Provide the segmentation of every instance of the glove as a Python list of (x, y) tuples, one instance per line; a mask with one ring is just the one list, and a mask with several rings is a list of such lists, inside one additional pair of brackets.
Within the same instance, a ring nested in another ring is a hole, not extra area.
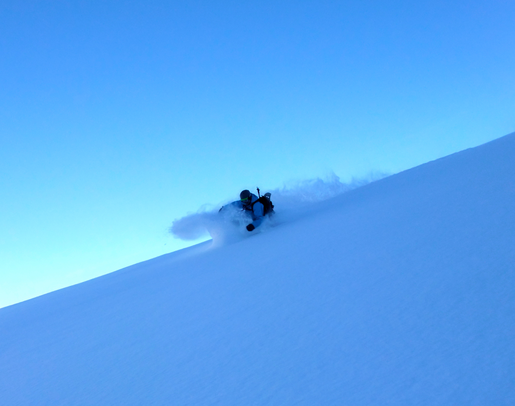
[(246, 229), (250, 232), (254, 230), (255, 228), (256, 227), (252, 224), (250, 224), (246, 226)]

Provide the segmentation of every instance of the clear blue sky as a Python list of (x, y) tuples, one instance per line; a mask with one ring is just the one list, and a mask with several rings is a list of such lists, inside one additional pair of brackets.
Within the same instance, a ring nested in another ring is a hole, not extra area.
[(274, 189), (289, 180), (322, 176), (332, 169), (343, 181), (375, 171), (394, 173), (515, 131), (515, 3), (511, 1), (218, 1), (30, 1), (1, 3), (0, 24), (0, 307), (184, 247), (166, 232), (172, 221), (208, 203), (214, 204), (237, 195), (242, 188)]

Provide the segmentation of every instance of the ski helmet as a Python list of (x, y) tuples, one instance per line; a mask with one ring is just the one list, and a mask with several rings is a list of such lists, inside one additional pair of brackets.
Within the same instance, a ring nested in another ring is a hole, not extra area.
[(240, 200), (245, 203), (250, 202), (251, 198), (251, 192), (248, 190), (243, 190), (240, 194)]

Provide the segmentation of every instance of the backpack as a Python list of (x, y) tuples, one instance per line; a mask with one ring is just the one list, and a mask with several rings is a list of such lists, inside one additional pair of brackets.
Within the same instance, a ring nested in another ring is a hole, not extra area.
[[(258, 202), (262, 204), (264, 208), (263, 213), (263, 215), (266, 215), (274, 212), (273, 211), (274, 206), (271, 200), (270, 201), (271, 195), (271, 193), (266, 193), (262, 196), (259, 196), (260, 197), (254, 202), (253, 202), (251, 206), (253, 212), (253, 206)], [(259, 195), (259, 188), (258, 190), (258, 195)]]

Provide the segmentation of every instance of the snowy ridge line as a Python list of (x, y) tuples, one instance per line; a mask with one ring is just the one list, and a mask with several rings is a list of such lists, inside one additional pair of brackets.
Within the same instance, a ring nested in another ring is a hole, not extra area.
[[(325, 178), (317, 178), (290, 182), (281, 188), (273, 190), (265, 190), (272, 193), (272, 200), (276, 208), (276, 213), (273, 223), (289, 222), (303, 216), (307, 209), (314, 204), (337, 196), (385, 177), (386, 174), (375, 172), (364, 178), (357, 178), (348, 183), (343, 183), (337, 175), (332, 173)], [(174, 220), (168, 231), (175, 237), (183, 240), (192, 241), (211, 236), (216, 244), (243, 238), (249, 234), (241, 232), (240, 227), (234, 227), (218, 215), (218, 209), (232, 200), (228, 200), (215, 206), (209, 204), (203, 205), (197, 212)], [(244, 219), (235, 214), (232, 219), (239, 225), (243, 227)], [(272, 222), (265, 222), (259, 231), (264, 231), (270, 226)]]

